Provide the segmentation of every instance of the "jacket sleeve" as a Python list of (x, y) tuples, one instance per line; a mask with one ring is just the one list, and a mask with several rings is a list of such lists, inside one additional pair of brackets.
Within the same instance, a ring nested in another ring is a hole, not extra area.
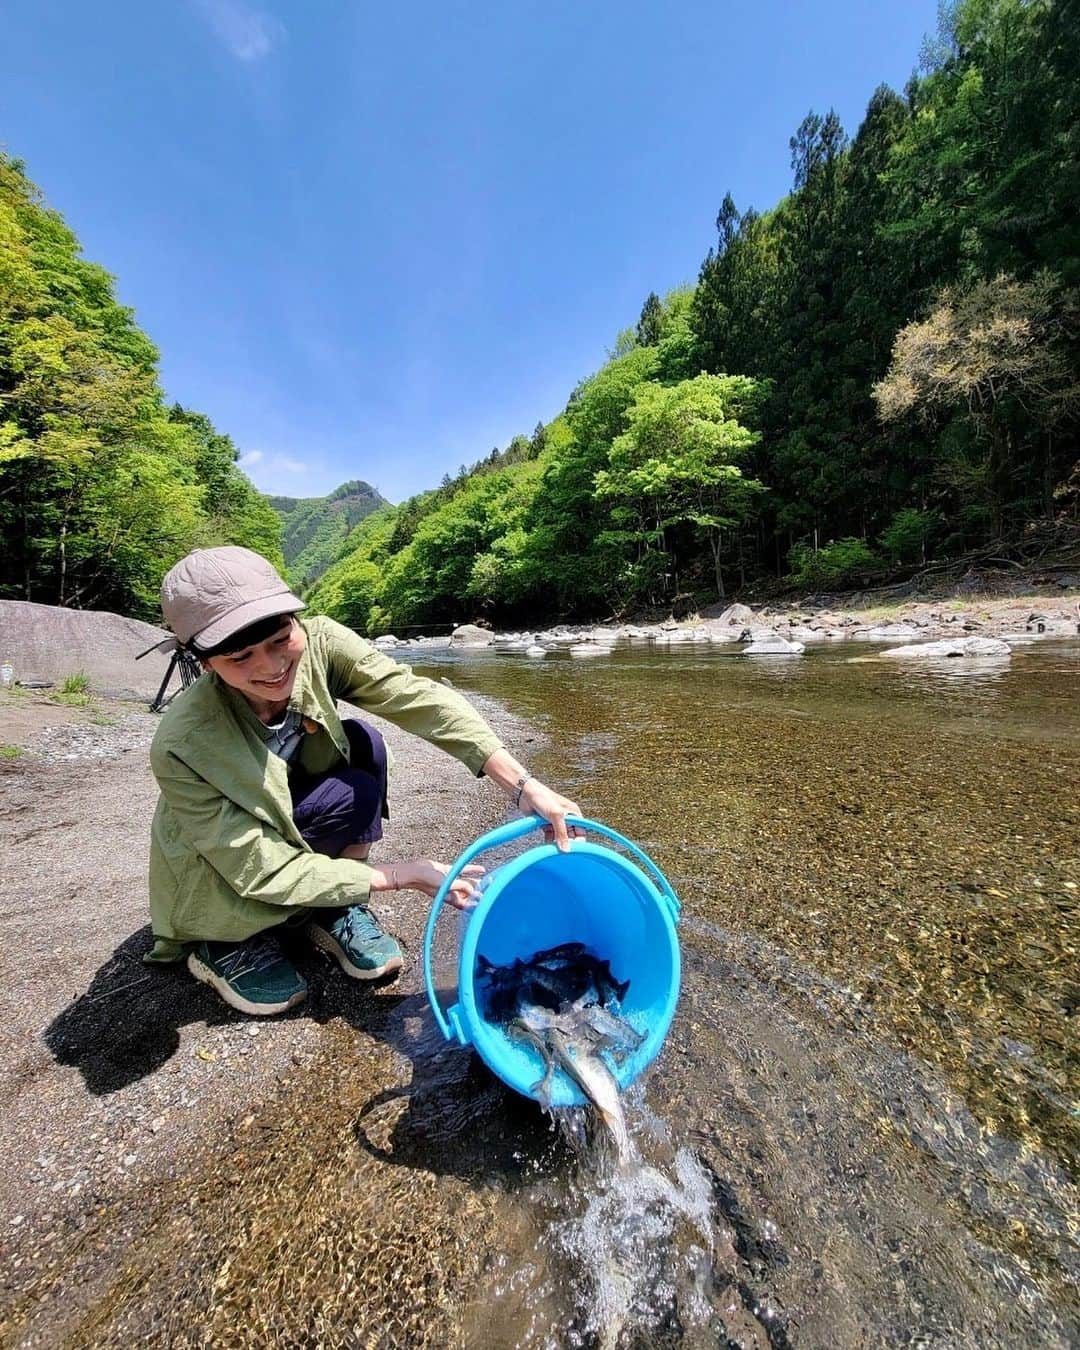
[(464, 697), (429, 679), (414, 675), (409, 667), (401, 665), (340, 624), (324, 619), (327, 645), (327, 672), (330, 691), (336, 696), (380, 716), (434, 744), (461, 761), (478, 777), (485, 762), (503, 744), (498, 736)]
[(316, 906), (336, 907), (362, 903), (369, 897), (372, 868), (366, 864), (346, 859), (335, 859), (303, 849), (282, 835), (273, 825), (252, 815), (188, 767), (174, 753), (152, 748), (151, 764), (162, 794), (169, 807), (172, 826), (177, 830), (184, 845), (200, 856), (234, 892), (245, 898), (271, 905), (293, 907)]

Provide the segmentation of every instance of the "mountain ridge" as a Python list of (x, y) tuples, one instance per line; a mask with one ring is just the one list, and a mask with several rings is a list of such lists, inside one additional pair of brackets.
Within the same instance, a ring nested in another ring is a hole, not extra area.
[(282, 520), (282, 547), (290, 583), (298, 589), (310, 587), (335, 560), (342, 544), (357, 523), (389, 503), (373, 486), (363, 480), (348, 480), (325, 496), (301, 498), (264, 494), (266, 501)]

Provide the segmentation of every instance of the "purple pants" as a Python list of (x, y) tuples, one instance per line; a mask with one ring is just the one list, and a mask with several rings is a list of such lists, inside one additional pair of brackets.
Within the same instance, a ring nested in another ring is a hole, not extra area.
[(378, 841), (383, 836), (382, 820), (389, 817), (387, 794), (387, 761), (385, 741), (377, 730), (359, 719), (344, 719), (343, 726), (350, 749), (349, 761), (322, 774), (308, 775), (297, 767), (290, 780), (294, 820), (302, 836), (315, 852), (336, 858), (348, 844)]

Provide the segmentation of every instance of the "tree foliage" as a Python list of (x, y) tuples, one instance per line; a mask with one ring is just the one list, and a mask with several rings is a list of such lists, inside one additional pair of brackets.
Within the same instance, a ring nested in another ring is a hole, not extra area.
[[(286, 548), (304, 583), (327, 566), (308, 599), (366, 632), (477, 617), (521, 625), (699, 599), (769, 571), (814, 588), (860, 583), (886, 568), (993, 542), (1038, 518), (1062, 524), (1080, 516), (1078, 324), (1080, 273), (1080, 0), (959, 0), (945, 5), (918, 72), (901, 93), (880, 86), (850, 138), (834, 112), (809, 111), (790, 136), (791, 191), (763, 210), (722, 196), (714, 241), (692, 286), (649, 295), (600, 368), (577, 385), (557, 418), (480, 455), (435, 488), (361, 520), (294, 502), (287, 506)], [(266, 539), (267, 521), (243, 493), (231, 444), (195, 414), (163, 409), (155, 380), (156, 352), (58, 218), (40, 207), (17, 166), (3, 160), (0, 182), (0, 469), (9, 552), (1, 579), (7, 592), (139, 605), (167, 560), (194, 538)]]
[(236, 466), (237, 450), (204, 416), (165, 405), (156, 377), (157, 351), (115, 298), (111, 276), (80, 256), (78, 241), (57, 214), (47, 209), (19, 163), (0, 154), (0, 522), (5, 546), (0, 554), (0, 595), (72, 606), (95, 606), (153, 615), (162, 572), (192, 547), (229, 541), (247, 544), (280, 563), (280, 530), (274, 513)]

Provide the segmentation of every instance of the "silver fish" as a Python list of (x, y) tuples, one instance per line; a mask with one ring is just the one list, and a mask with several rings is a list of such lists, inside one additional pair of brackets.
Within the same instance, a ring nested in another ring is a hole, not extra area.
[[(522, 1009), (521, 1014), (507, 1024), (507, 1035), (534, 1047), (544, 1064), (544, 1075), (531, 1089), (533, 1095), (545, 1109), (551, 1109), (551, 1086), (556, 1068), (563, 1070), (594, 1106), (612, 1136), (619, 1162), (627, 1162), (632, 1156), (632, 1149), (622, 1108), (618, 1084), (599, 1052), (614, 1045), (609, 1035), (591, 1024), (588, 1016), (594, 1009), (569, 1009), (562, 1013), (552, 1013), (546, 1009), (530, 1006)], [(620, 1023), (621, 1019), (610, 1018), (613, 1023)], [(634, 1036), (638, 1035), (630, 1028), (626, 1028)]]

